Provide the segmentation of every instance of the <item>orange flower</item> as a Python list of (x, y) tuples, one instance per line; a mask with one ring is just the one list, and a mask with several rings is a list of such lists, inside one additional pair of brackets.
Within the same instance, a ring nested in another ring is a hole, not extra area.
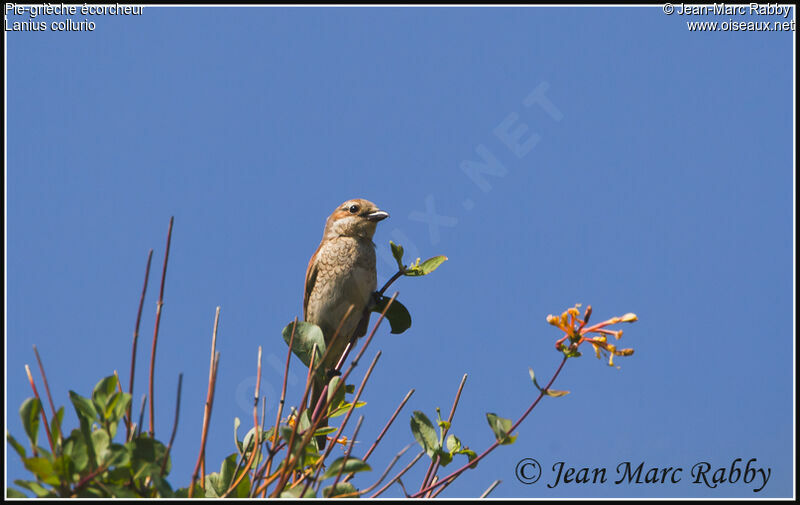
[[(547, 315), (547, 322), (559, 328), (564, 332), (565, 336), (556, 341), (555, 348), (569, 357), (576, 357), (581, 355), (578, 349), (582, 343), (589, 342), (593, 347), (598, 358), (605, 354), (609, 355), (609, 366), (614, 366), (613, 360), (614, 356), (631, 356), (635, 351), (629, 348), (619, 349), (614, 345), (607, 342), (607, 335), (613, 335), (617, 341), (622, 337), (622, 330), (610, 330), (605, 327), (620, 323), (631, 323), (637, 321), (637, 316), (633, 313), (628, 313), (622, 316), (612, 318), (591, 326), (587, 326), (592, 310), (591, 306), (587, 307), (583, 319), (580, 318), (579, 303), (576, 306), (568, 309), (559, 316)], [(564, 342), (568, 339), (570, 341), (568, 345)]]

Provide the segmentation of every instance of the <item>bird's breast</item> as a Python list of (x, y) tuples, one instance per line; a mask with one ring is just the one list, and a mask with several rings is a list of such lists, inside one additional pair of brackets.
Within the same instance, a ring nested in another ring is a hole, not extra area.
[(353, 309), (342, 327), (341, 333), (349, 336), (354, 331), (363, 311), (376, 287), (377, 282), (375, 265), (376, 261), (374, 245), (370, 242), (347, 237), (340, 237), (323, 243), (316, 257), (317, 275), (314, 286), (310, 294), (307, 310), (307, 320), (321, 327), (329, 339), (352, 304)]

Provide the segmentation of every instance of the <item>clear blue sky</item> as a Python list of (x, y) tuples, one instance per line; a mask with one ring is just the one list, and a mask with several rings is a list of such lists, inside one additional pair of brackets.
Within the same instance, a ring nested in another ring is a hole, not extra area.
[[(371, 462), (375, 470), (356, 479), (359, 488), (372, 484), (394, 453), (413, 440), (408, 423), (412, 410), (448, 411), (462, 374), (470, 374), (452, 428), (462, 441), (479, 452), (494, 440), (484, 413), (516, 418), (536, 395), (527, 368), (549, 378), (560, 360), (552, 345), (560, 335), (544, 318), (578, 303), (594, 305), (594, 321), (634, 311), (641, 320), (625, 328), (622, 344), (637, 351), (616, 370), (588, 353), (568, 364), (555, 386), (572, 394), (542, 402), (521, 427), (516, 445), (500, 448), (440, 496), (478, 496), (496, 479), (502, 480), (493, 497), (784, 497), (793, 495), (794, 314), (793, 307), (793, 33), (734, 32), (690, 33), (688, 17), (650, 8), (146, 8), (142, 16), (94, 17), (94, 32), (7, 32), (7, 429), (23, 438), (17, 408), (30, 393), (23, 365), (36, 366), (31, 344), (38, 345), (57, 404), (67, 405), (66, 424), (76, 425), (67, 390), (88, 394), (99, 378), (118, 370), (127, 389), (131, 340), (147, 252), (154, 248), (153, 270), (142, 323), (134, 405), (145, 390), (157, 292), (169, 216), (176, 216), (157, 358), (156, 435), (166, 440), (171, 428), (177, 374), (184, 372), (184, 395), (170, 481), (187, 486), (199, 445), (214, 309), (221, 305), (219, 378), (207, 458), (211, 470), (233, 450), (233, 418), (250, 419), (257, 346), (264, 348), (263, 386), (273, 419), (286, 349), (279, 330), (301, 312), (303, 278), (308, 259), (318, 245), (327, 215), (346, 198), (366, 197), (391, 213), (375, 235), (380, 281), (394, 273), (387, 242), (400, 242), (412, 258), (446, 254), (450, 260), (428, 278), (402, 278), (395, 286), (413, 318), (411, 330), (397, 337), (382, 327), (366, 355), (367, 364), (378, 349), (384, 353), (365, 393), (362, 454), (410, 387), (417, 390)], [(770, 480), (758, 494), (754, 484), (726, 483), (714, 489), (692, 483), (690, 468), (700, 461), (728, 469), (737, 457), (771, 469)], [(626, 461), (651, 467), (682, 467), (684, 479), (675, 485), (614, 485), (617, 465)], [(609, 483), (545, 487), (559, 461), (571, 467), (606, 467)], [(545, 468), (542, 481), (526, 486), (515, 479), (516, 462), (533, 457)], [(468, 178), (461, 165), (493, 156), (497, 173)], [(296, 403), (305, 371), (293, 360), (289, 398)], [(13, 452), (6, 470), (8, 481), (27, 476)], [(427, 465), (419, 463), (403, 482), (416, 490)], [(512, 150), (504, 139), (523, 124), (528, 127)], [(398, 485), (385, 496), (401, 496)]]

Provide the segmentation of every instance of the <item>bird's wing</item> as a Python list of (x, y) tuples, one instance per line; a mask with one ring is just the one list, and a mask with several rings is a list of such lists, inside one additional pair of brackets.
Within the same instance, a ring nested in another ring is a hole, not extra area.
[(312, 256), (309, 261), (305, 276), (305, 287), (303, 305), (304, 320), (307, 319), (307, 310), (308, 304), (317, 276), (318, 269), (316, 259), (319, 249), (319, 247)]

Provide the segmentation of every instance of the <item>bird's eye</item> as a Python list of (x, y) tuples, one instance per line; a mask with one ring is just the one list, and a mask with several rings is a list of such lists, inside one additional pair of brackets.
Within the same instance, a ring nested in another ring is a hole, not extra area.
[(359, 206), (355, 204), (350, 206), (349, 211), (350, 213), (355, 214), (359, 211)]

